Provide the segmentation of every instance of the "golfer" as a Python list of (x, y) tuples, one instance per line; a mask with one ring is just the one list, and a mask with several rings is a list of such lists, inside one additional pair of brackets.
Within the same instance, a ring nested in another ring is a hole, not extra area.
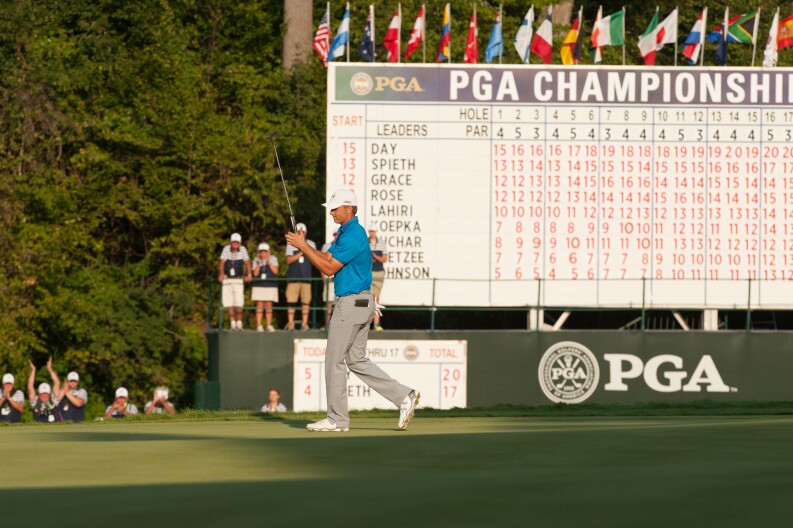
[(347, 369), (353, 372), (364, 382), (400, 409), (398, 428), (405, 430), (413, 416), (421, 394), (397, 382), (366, 357), (366, 346), (369, 329), (375, 310), (374, 300), (370, 290), (372, 279), (372, 259), (367, 233), (357, 219), (357, 199), (353, 190), (341, 189), (333, 194), (328, 202), (324, 204), (339, 227), (337, 239), (324, 254), (307, 245), (304, 233), (286, 233), (287, 242), (301, 251), (320, 272), (328, 276), (335, 275), (335, 307), (330, 321), (325, 360), (328, 414), (326, 418), (306, 426), (311, 431), (325, 431), (329, 432), (348, 431), (350, 422), (347, 398)]

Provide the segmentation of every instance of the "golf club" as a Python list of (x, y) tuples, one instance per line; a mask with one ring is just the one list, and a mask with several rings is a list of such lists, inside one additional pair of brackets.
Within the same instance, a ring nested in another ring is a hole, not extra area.
[(276, 156), (277, 163), (285, 194), (290, 214), (290, 218), (293, 232), (297, 233), (295, 218), (291, 206), (282, 170), (280, 165), (280, 161), (278, 157), (277, 150), (272, 138), (278, 133), (276, 129), (266, 136), (272, 145)]

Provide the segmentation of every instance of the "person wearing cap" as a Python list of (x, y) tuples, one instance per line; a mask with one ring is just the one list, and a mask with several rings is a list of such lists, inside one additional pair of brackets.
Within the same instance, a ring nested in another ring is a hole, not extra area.
[[(88, 395), (87, 390), (79, 386), (80, 378), (78, 372), (72, 371), (67, 374), (67, 380), (65, 386), (61, 388), (60, 392), (56, 391), (53, 395), (57, 395), (58, 403), (55, 410), (56, 421), (64, 421), (83, 422), (85, 415), (85, 406), (88, 400)], [(57, 375), (50, 367), (49, 371), (56, 387), (60, 385)]]
[(334, 275), (336, 299), (334, 311), (329, 325), (325, 359), (325, 367), (327, 406), (327, 417), (315, 423), (307, 424), (307, 430), (319, 432), (331, 432), (348, 431), (350, 423), (347, 396), (347, 370), (352, 371), (361, 380), (400, 409), (398, 428), (405, 429), (411, 421), (420, 398), (419, 392), (397, 382), (371, 361), (366, 354), (366, 349), (369, 327), (373, 319), (375, 304), (370, 290), (372, 279), (372, 258), (366, 231), (360, 224), (357, 217), (357, 197), (351, 189), (340, 189), (335, 192), (323, 206), (329, 210), (334, 222), (340, 225), (336, 242), (331, 245), (327, 253), (322, 253), (308, 246), (303, 233), (287, 233), (286, 238), (289, 243), (305, 254), (307, 259), (325, 275)]
[(37, 393), (34, 387), (35, 382), (36, 368), (32, 361), (29, 361), (31, 371), (28, 380), (28, 398), (29, 398), (34, 421), (44, 423), (52, 423), (56, 421), (56, 415), (55, 410), (58, 404), (58, 400), (56, 396), (60, 391), (60, 384), (59, 380), (52, 369), (52, 360), (50, 357), (47, 362), (47, 367), (50, 372), (53, 383), (53, 388), (46, 381), (39, 384)]
[[(311, 286), (312, 266), (310, 261), (305, 257), (305, 252), (288, 243), (285, 254), (288, 267), (286, 297), (288, 306), (286, 330), (294, 330), (295, 308), (299, 300), (301, 307), (301, 329), (306, 331), (310, 328), (308, 323), (310, 307), (312, 297)], [(304, 223), (297, 223), (296, 228), (298, 233), (302, 233), (303, 240), (311, 250), (316, 251), (316, 246), (313, 241), (306, 239), (307, 229)]]
[[(376, 304), (380, 304), (380, 297), (385, 277), (384, 264), (388, 259), (387, 247), (384, 241), (377, 237), (377, 225), (376, 221), (369, 222), (368, 234), (368, 238), (372, 255), (372, 285), (371, 289)], [(383, 331), (382, 327), (380, 323), (380, 313), (376, 309), (373, 320), (373, 329), (376, 331)]]
[(175, 406), (168, 400), (169, 396), (169, 388), (162, 386), (155, 388), (153, 399), (145, 404), (144, 409), (144, 414), (147, 416), (153, 413), (158, 414), (167, 413), (174, 416), (176, 412)]
[(108, 406), (103, 416), (103, 419), (116, 418), (123, 418), (137, 414), (138, 410), (136, 406), (129, 402), (129, 395), (127, 389), (124, 387), (119, 387), (115, 393), (115, 401), (109, 406)]
[(242, 320), (244, 301), (244, 282), (250, 282), (252, 278), (250, 259), (246, 248), (241, 243), (242, 239), (240, 233), (233, 233), (230, 238), (230, 244), (225, 246), (221, 252), (219, 264), (219, 281), (222, 285), (222, 305), (229, 309), (230, 326), (231, 330), (242, 330), (243, 326)]
[(258, 247), (258, 255), (253, 261), (253, 276), (251, 300), (256, 303), (256, 313), (257, 331), (264, 331), (262, 324), (262, 317), (264, 312), (267, 331), (275, 331), (272, 325), (273, 303), (278, 303), (278, 291), (275, 279), (278, 273), (279, 265), (277, 257), (271, 254), (269, 244), (261, 243)]
[(16, 423), (21, 421), (21, 414), (24, 409), (25, 401), (23, 392), (15, 388), (15, 377), (10, 373), (5, 373), (2, 379), (2, 393), (0, 393), (0, 422), (7, 422)]
[[(327, 276), (322, 274), (323, 280), (323, 301), (326, 302), (327, 307), (325, 324), (328, 325), (332, 316), (334, 297), (335, 299), (335, 293), (333, 280), (333, 276)], [(332, 234), (332, 240), (322, 245), (321, 252), (323, 253), (327, 253), (330, 247), (336, 240), (338, 233), (339, 232), (335, 231)]]

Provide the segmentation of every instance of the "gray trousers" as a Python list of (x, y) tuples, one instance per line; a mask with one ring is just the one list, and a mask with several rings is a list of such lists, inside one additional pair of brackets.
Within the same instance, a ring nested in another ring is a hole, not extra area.
[[(371, 293), (337, 297), (330, 323), (325, 360), (328, 417), (338, 426), (344, 428), (349, 427), (349, 415), (347, 393), (347, 369), (353, 372), (366, 384), (398, 407), (411, 390), (392, 378), (366, 357), (366, 347), (370, 324), (373, 318), (375, 305)], [(368, 307), (355, 306), (355, 300), (368, 300)]]

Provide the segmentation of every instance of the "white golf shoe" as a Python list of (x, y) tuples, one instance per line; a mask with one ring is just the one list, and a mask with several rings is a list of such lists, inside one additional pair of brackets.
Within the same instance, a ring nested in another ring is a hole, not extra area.
[(306, 426), (309, 431), (316, 432), (345, 432), (349, 431), (349, 428), (343, 428), (339, 427), (333, 422), (330, 419), (326, 418), (317, 422), (309, 424)]
[(420, 392), (413, 390), (405, 397), (400, 406), (400, 412), (398, 424), (398, 428), (403, 430), (407, 428), (414, 415), (415, 411), (420, 399)]

